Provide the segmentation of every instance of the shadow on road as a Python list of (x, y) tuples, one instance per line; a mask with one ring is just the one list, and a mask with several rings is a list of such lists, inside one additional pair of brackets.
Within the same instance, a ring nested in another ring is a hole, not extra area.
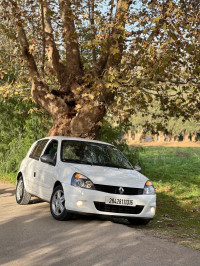
[[(127, 220), (123, 219), (109, 219), (104, 217), (98, 218), (94, 216), (83, 216), (79, 215), (74, 216), (73, 220), (60, 222), (52, 218), (49, 209), (49, 204), (38, 200), (27, 206), (15, 205), (13, 197), (15, 189), (1, 189), (2, 193), (0, 196), (7, 195), (11, 198), (7, 205), (7, 210), (3, 209), (5, 215), (0, 217), (0, 265), (4, 264), (15, 265), (64, 265), (99, 265), (134, 265), (152, 265), (196, 265), (191, 263), (187, 264), (191, 259), (190, 255), (186, 254), (183, 247), (170, 243), (170, 245), (163, 240), (156, 240), (129, 226)], [(162, 251), (164, 251), (168, 263), (159, 264), (164, 258)], [(200, 258), (200, 256), (195, 257), (192, 250), (189, 254), (194, 258)], [(177, 264), (173, 264), (176, 262), (175, 255), (177, 258)], [(4, 197), (4, 203), (4, 207), (6, 200)], [(2, 212), (0, 204), (0, 214)]]
[[(0, 189), (0, 196), (2, 197), (6, 197), (15, 196), (15, 187), (11, 188)], [(42, 199), (32, 196), (29, 204), (35, 204), (44, 202)]]
[(4, 188), (6, 189), (0, 189), (0, 196), (1, 196), (9, 197), (15, 195), (15, 189), (13, 188), (14, 189), (8, 188)]

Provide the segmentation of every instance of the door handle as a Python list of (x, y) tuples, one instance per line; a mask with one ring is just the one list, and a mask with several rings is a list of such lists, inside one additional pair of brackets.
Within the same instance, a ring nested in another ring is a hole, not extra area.
[(36, 177), (36, 172), (34, 172), (34, 177)]

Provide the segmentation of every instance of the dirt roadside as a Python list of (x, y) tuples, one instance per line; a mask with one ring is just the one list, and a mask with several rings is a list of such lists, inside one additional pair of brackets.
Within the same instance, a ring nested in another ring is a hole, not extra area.
[(132, 141), (128, 143), (128, 145), (139, 146), (155, 146), (172, 147), (195, 147), (200, 148), (200, 142), (136, 142)]

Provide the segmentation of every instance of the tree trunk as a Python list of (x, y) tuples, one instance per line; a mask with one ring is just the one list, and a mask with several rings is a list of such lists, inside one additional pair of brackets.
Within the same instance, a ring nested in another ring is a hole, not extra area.
[(136, 133), (135, 134), (135, 141), (137, 142), (141, 142), (142, 141), (143, 131), (141, 131)]
[(174, 141), (174, 139), (172, 135), (173, 134), (168, 134), (168, 142)]
[(185, 134), (187, 133), (183, 134), (183, 142), (190, 142), (190, 134)]
[(132, 138), (132, 134), (131, 130), (127, 130), (129, 131), (124, 135), (125, 140), (126, 138), (126, 143), (129, 144), (131, 143), (133, 139)]
[(54, 120), (53, 127), (50, 129), (49, 134), (51, 136), (59, 135), (60, 136), (66, 136), (81, 137), (86, 138), (93, 139), (97, 138), (98, 134), (100, 128), (99, 121), (102, 121), (105, 113), (105, 108), (104, 106), (100, 106), (98, 107), (93, 107), (90, 109), (86, 108), (88, 107), (84, 107), (78, 112), (77, 112), (75, 116), (71, 118), (68, 114), (67, 116), (58, 115), (58, 112), (56, 112), (56, 116), (57, 114), (59, 118)]
[(153, 142), (157, 141), (157, 135), (155, 134), (153, 135), (152, 136), (152, 140)]
[(179, 141), (179, 137), (177, 135), (173, 136), (173, 138), (174, 142), (178, 142)]
[(154, 141), (157, 142), (158, 142), (159, 135), (157, 134), (159, 133), (155, 134), (155, 136)]
[(159, 133), (159, 140), (157, 141), (161, 142), (164, 142), (164, 133), (161, 131), (157, 132)]
[(165, 140), (166, 142), (170, 142), (171, 140), (171, 134), (170, 136), (169, 134), (165, 136)]
[(196, 134), (194, 134), (191, 136), (192, 142), (196, 142), (197, 138), (196, 139)]

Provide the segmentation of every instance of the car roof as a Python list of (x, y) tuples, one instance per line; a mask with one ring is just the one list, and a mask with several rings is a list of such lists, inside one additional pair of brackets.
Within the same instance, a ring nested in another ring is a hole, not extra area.
[(46, 139), (50, 139), (48, 140), (54, 139), (59, 141), (64, 140), (69, 140), (82, 141), (96, 143), (109, 145), (113, 146), (112, 144), (96, 140), (94, 140), (83, 138), (74, 137), (62, 136), (48, 136), (50, 137), (46, 137), (39, 140)]

